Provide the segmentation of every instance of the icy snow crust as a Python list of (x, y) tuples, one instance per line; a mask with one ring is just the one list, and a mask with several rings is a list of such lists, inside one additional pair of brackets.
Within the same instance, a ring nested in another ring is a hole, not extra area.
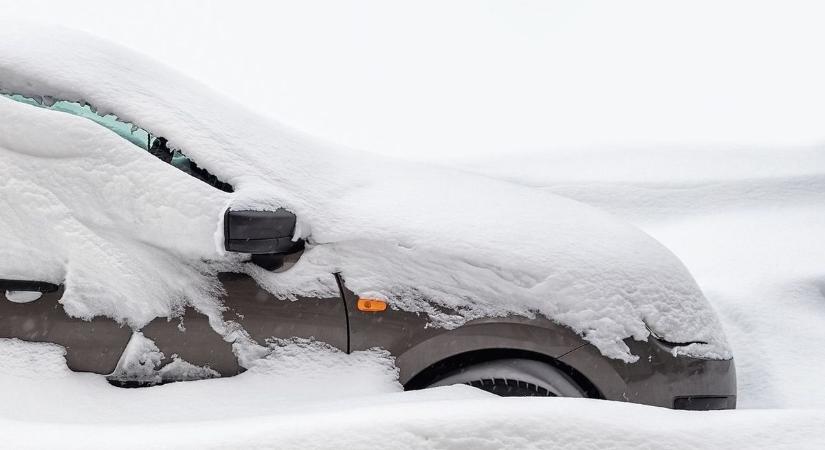
[[(395, 308), (428, 313), (435, 325), (451, 327), (477, 317), (543, 314), (577, 331), (609, 357), (635, 362), (622, 339), (647, 339), (649, 327), (669, 342), (701, 342), (676, 348), (675, 353), (725, 359), (731, 355), (717, 319), (692, 277), (673, 254), (641, 231), (589, 206), (546, 192), (450, 170), (393, 161), (318, 142), (261, 117), (145, 57), (81, 33), (57, 28), (31, 29), (14, 23), (0, 26), (0, 91), (28, 96), (82, 102), (169, 139), (169, 144), (236, 189), (228, 195), (178, 171), (91, 121), (0, 97), (0, 275), (67, 284), (62, 301), (68, 314), (85, 318), (104, 314), (138, 329), (155, 317), (176, 315), (187, 303), (213, 318), (213, 326), (229, 340), (232, 329), (220, 321), (218, 270), (246, 271), (276, 296), (335, 294), (332, 272), (341, 272), (349, 288), (361, 295), (385, 296)], [(283, 273), (267, 273), (222, 250), (221, 216), (226, 207), (264, 209), (284, 207), (296, 213), (299, 220), (297, 235), (308, 240), (308, 249), (295, 267)]]

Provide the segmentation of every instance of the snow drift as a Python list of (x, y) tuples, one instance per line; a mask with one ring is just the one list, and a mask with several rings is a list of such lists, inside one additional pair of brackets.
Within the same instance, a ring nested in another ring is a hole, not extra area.
[(0, 428), (5, 446), (16, 449), (69, 448), (126, 448), (145, 449), (147, 445), (197, 449), (212, 448), (456, 448), (671, 448), (675, 449), (784, 448), (823, 448), (825, 416), (820, 410), (776, 410), (678, 411), (629, 403), (589, 399), (500, 397), (462, 385), (403, 392), (393, 377), (392, 366), (380, 351), (359, 352), (349, 355), (297, 342), (278, 347), (256, 368), (234, 377), (164, 385), (143, 389), (121, 389), (110, 386), (100, 377), (68, 370), (60, 346), (0, 339), (0, 392), (4, 401), (0, 406)]
[[(5, 23), (0, 28), (0, 92), (37, 98), (47, 104), (56, 99), (90, 104), (101, 114), (110, 113), (166, 139), (199, 165), (234, 186), (234, 193), (224, 193), (180, 172), (91, 121), (0, 97), (0, 275), (67, 284), (62, 304), (70, 315), (86, 318), (104, 314), (138, 329), (155, 317), (176, 315), (188, 304), (213, 317), (218, 332), (229, 333), (220, 324), (218, 270), (246, 271), (277, 296), (334, 294), (331, 272), (341, 272), (349, 288), (359, 294), (386, 297), (395, 308), (428, 313), (435, 325), (451, 327), (480, 316), (543, 314), (573, 329), (608, 356), (634, 362), (623, 339), (647, 339), (650, 329), (667, 341), (690, 343), (674, 351), (701, 357), (726, 358), (731, 356), (718, 320), (691, 276), (673, 254), (641, 231), (601, 211), (550, 193), (450, 170), (389, 160), (319, 142), (264, 118), (145, 57), (78, 32)], [(224, 253), (221, 242), (221, 216), (225, 208), (288, 208), (298, 216), (298, 237), (307, 239), (308, 248), (299, 263), (284, 273), (268, 273), (241, 262), (241, 256)]]

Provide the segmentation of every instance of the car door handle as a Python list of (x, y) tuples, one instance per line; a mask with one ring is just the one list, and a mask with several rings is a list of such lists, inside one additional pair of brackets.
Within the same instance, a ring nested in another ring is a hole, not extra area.
[(16, 303), (27, 303), (39, 299), (43, 293), (49, 293), (56, 292), (60, 287), (55, 284), (46, 282), (27, 280), (20, 280), (0, 279), (0, 292), (4, 292), (7, 300)]
[(55, 292), (59, 289), (58, 285), (51, 283), (38, 281), (24, 280), (20, 280), (0, 279), (0, 290), (13, 291), (29, 291), (45, 293)]

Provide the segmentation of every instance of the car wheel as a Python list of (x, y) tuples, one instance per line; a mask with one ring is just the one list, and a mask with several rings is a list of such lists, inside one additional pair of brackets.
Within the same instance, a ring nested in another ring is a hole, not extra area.
[(584, 397), (584, 391), (572, 380), (568, 376), (549, 364), (538, 361), (525, 359), (502, 359), (476, 364), (448, 374), (428, 386), (433, 387), (461, 384), (472, 386), (500, 396), (529, 396)]

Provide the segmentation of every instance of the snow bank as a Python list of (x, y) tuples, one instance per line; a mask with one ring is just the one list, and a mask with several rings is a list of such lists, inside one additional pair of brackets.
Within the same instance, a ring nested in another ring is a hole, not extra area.
[(825, 416), (816, 411), (785, 410), (707, 412), (672, 411), (638, 405), (583, 399), (492, 398), (478, 394), (461, 385), (430, 392), (405, 393), (406, 402), (384, 401), (357, 407), (336, 404), (334, 410), (320, 405), (312, 411), (293, 415), (275, 415), (216, 421), (142, 425), (43, 424), (4, 419), (0, 420), (5, 442), (17, 449), (58, 447), (67, 449), (110, 448), (113, 442), (125, 449), (147, 447), (143, 439), (124, 439), (124, 436), (149, 436), (152, 444), (179, 449), (292, 448), (338, 449), (342, 448), (445, 449), (493, 449), (508, 448), (531, 449), (559, 448), (574, 449), (614, 448), (723, 449), (819, 449), (825, 445), (821, 431), (825, 424)]
[(260, 283), (275, 294), (331, 294), (335, 288), (328, 274), (339, 270), (355, 293), (385, 296), (395, 308), (428, 313), (435, 324), (450, 327), (481, 316), (541, 313), (576, 330), (608, 356), (634, 362), (623, 338), (647, 339), (650, 329), (671, 342), (705, 341), (675, 351), (705, 357), (731, 357), (718, 321), (690, 274), (669, 251), (639, 230), (589, 206), (548, 193), (451, 170), (402, 163), (323, 144), (260, 117), (148, 59), (86, 35), (61, 29), (4, 24), (0, 33), (0, 91), (51, 100), (87, 102), (101, 114), (112, 113), (161, 137), (236, 189), (233, 194), (224, 194), (176, 171), (92, 122), (0, 98), (0, 144), (2, 172), (0, 208), (14, 212), (0, 218), (1, 274), (67, 283), (64, 305), (69, 314), (82, 317), (104, 314), (138, 328), (154, 317), (173, 315), (186, 303), (218, 318), (216, 270), (244, 270), (236, 257), (224, 254), (216, 238), (224, 208), (288, 208), (298, 215), (298, 232), (310, 245), (298, 265), (283, 273), (250, 272)]
[(114, 442), (121, 448), (142, 448), (159, 445), (174, 448), (536, 448), (562, 447), (567, 448), (821, 448), (825, 443), (821, 430), (825, 427), (825, 416), (821, 411), (787, 410), (686, 412), (625, 403), (586, 399), (542, 398), (500, 398), (464, 385), (400, 393), (391, 360), (380, 350), (346, 355), (321, 345), (304, 342), (280, 342), (260, 367), (235, 377), (135, 389), (115, 389), (98, 376), (68, 371), (59, 346), (0, 339), (0, 398), (0, 428), (4, 445), (10, 448), (110, 448)]
[[(14, 339), (0, 339), (0, 398), (0, 420), (14, 420), (45, 423), (105, 424), (176, 423), (191, 421), (214, 421), (223, 419), (294, 412), (321, 402), (330, 405), (334, 403), (369, 404), (375, 397), (402, 391), (393, 359), (384, 351), (376, 350), (355, 352), (349, 355), (325, 345), (307, 341), (282, 341), (271, 344), (253, 368), (237, 376), (163, 385), (139, 389), (124, 389), (110, 385), (100, 375), (73, 372), (66, 366), (63, 347), (52, 344), (26, 342)], [(167, 370), (173, 363), (162, 368), (159, 375), (174, 375)]]

